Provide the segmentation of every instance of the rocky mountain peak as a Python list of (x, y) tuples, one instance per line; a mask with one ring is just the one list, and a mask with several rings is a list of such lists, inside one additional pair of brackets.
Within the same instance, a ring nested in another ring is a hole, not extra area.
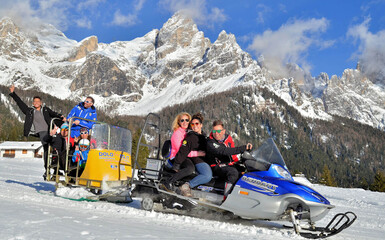
[(68, 61), (72, 62), (85, 57), (89, 53), (97, 50), (98, 48), (98, 40), (96, 36), (91, 36), (81, 41), (79, 46), (75, 49), (69, 58)]
[(5, 17), (0, 20), (0, 37), (3, 38), (7, 36), (8, 34), (13, 35), (15, 35), (19, 33), (19, 27), (15, 25), (13, 21), (10, 18), (6, 17)]
[[(79, 91), (83, 95), (96, 94), (101, 96), (106, 97), (110, 96), (114, 94), (121, 95), (129, 94), (133, 92), (139, 92), (141, 91), (135, 83), (134, 76), (126, 76), (126, 73), (118, 67), (114, 61), (107, 57), (99, 54), (88, 54), (85, 61), (81, 67), (78, 74), (72, 82), (70, 86), (71, 91)], [(131, 99), (132, 102), (135, 99)]]
[(218, 42), (222, 42), (227, 41), (227, 42), (236, 43), (236, 39), (234, 35), (232, 34), (226, 34), (228, 33), (224, 30), (222, 30), (218, 36), (217, 40), (216, 41)]
[(10, 18), (6, 17), (0, 21), (0, 53), (10, 59), (26, 59), (29, 57), (36, 57), (43, 56), (45, 53), (41, 50), (41, 45), (36, 36), (36, 35), (27, 33), (22, 31)]
[(163, 46), (182, 47), (188, 47), (191, 43), (193, 36), (199, 32), (197, 27), (191, 19), (187, 18), (182, 15), (177, 13), (165, 23), (159, 32), (157, 42), (157, 48), (161, 49)]
[[(237, 43), (234, 34), (227, 34), (226, 31), (222, 31), (219, 35), (217, 40), (213, 43), (206, 53), (196, 69), (197, 75), (201, 75), (202, 79), (216, 79), (234, 74), (241, 69), (247, 68), (250, 64), (254, 63), (252, 57), (247, 53), (243, 51)], [(206, 73), (202, 76), (202, 71)]]
[[(210, 39), (204, 37), (203, 32), (199, 31), (193, 20), (183, 15), (182, 13), (178, 12), (165, 23), (158, 33), (155, 46), (156, 58), (155, 56), (156, 62), (155, 66), (157, 69), (157, 73), (151, 76), (152, 85), (163, 88), (167, 85), (168, 81), (163, 82), (161, 79), (171, 79), (183, 75), (188, 71), (189, 71), (200, 62), (206, 51), (211, 45)], [(191, 81), (191, 75), (185, 78), (185, 81)]]

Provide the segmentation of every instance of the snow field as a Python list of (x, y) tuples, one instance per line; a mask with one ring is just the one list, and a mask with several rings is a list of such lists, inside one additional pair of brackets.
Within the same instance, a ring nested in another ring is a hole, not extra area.
[[(148, 212), (140, 209), (140, 203), (138, 199), (129, 204), (116, 204), (105, 202), (72, 201), (58, 196), (54, 196), (55, 187), (52, 183), (44, 182), (42, 178), (43, 168), (42, 159), (20, 159), (0, 158), (0, 217), (0, 239), (153, 239), (279, 239), (303, 239), (290, 230), (282, 228), (282, 223), (278, 223), (262, 221), (248, 221), (238, 220), (230, 222), (209, 220), (177, 215), (154, 212)], [(357, 189), (344, 189), (314, 185), (311, 186), (328, 198), (336, 207), (317, 225), (323, 226), (338, 212), (354, 211), (359, 219), (349, 228), (331, 239), (382, 239), (385, 234), (385, 194)], [(58, 190), (56, 194), (65, 197), (79, 198), (87, 196), (88, 192), (80, 188), (72, 189), (64, 188)], [(297, 181), (308, 181), (296, 177)]]

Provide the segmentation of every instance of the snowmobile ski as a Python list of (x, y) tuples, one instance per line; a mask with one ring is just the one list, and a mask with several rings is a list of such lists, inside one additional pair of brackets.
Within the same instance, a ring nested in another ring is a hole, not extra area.
[(311, 239), (327, 238), (335, 235), (339, 233), (343, 230), (351, 226), (353, 223), (357, 218), (356, 214), (350, 211), (348, 211), (348, 212), (336, 214), (329, 222), (326, 227), (318, 227), (314, 226), (306, 227), (299, 226), (298, 222), (293, 223), (293, 226), (283, 226), (289, 228), (294, 228), (297, 234), (301, 235), (303, 237)]

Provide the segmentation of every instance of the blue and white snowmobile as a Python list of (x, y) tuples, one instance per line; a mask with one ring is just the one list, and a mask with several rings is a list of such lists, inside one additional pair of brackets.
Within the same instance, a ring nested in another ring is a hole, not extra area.
[[(324, 197), (313, 189), (298, 182), (294, 181), (274, 141), (270, 137), (258, 149), (242, 154), (240, 163), (244, 165), (245, 171), (227, 195), (227, 197), (224, 196), (224, 182), (216, 179), (205, 185), (192, 189), (192, 198), (179, 195), (176, 187), (174, 192), (167, 191), (160, 188), (161, 179), (171, 173), (166, 168), (167, 159), (148, 159), (146, 168), (139, 168), (138, 175), (139, 180), (135, 182), (132, 195), (142, 197), (142, 209), (152, 210), (157, 206), (157, 210), (167, 212), (171, 209), (187, 210), (178, 213), (186, 214), (193, 213), (197, 209), (205, 208), (222, 213), (228, 213), (244, 219), (256, 220), (287, 221), (291, 222), (296, 233), (308, 238), (325, 238), (336, 234), (349, 227), (357, 218), (353, 212), (339, 213), (324, 227), (316, 227), (315, 222), (323, 218), (334, 206)], [(163, 148), (162, 155), (167, 156), (167, 146)], [(157, 124), (149, 124), (147, 118), (146, 123), (153, 126)], [(144, 127), (141, 134), (145, 133)]]

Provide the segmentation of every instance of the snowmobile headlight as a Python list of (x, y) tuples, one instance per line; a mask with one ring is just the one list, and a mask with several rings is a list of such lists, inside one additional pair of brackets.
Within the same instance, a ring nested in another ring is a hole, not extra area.
[(292, 180), (292, 178), (289, 172), (283, 168), (277, 165), (273, 165), (273, 167), (280, 176), (286, 179), (291, 180)]

